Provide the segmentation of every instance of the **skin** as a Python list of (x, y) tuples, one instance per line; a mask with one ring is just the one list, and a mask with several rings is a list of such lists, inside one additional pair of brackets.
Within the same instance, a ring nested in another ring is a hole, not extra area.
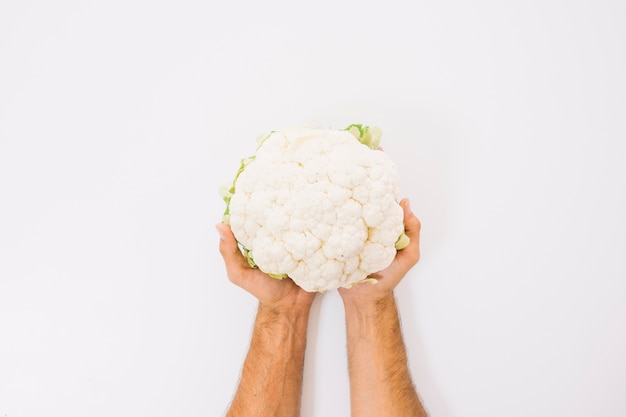
[(224, 258), (227, 274), (231, 282), (246, 290), (258, 299), (258, 308), (250, 347), (244, 363), (240, 381), (226, 417), (259, 416), (294, 417), (300, 414), (303, 369), (309, 313), (316, 294), (304, 291), (289, 279), (279, 280), (270, 277), (259, 270), (251, 268), (239, 250), (235, 239), (229, 227), (219, 223), (217, 227), (220, 235), (220, 252)]
[[(220, 249), (230, 281), (254, 295), (259, 301), (250, 347), (244, 363), (240, 381), (226, 417), (258, 416), (300, 416), (304, 356), (309, 313), (316, 294), (304, 291), (289, 279), (277, 280), (250, 266), (239, 250), (235, 239), (229, 227), (218, 223), (217, 228), (220, 235)], [(339, 291), (345, 306), (351, 394), (351, 417), (364, 417), (371, 416), (418, 417), (427, 415), (421, 403), (411, 380), (394, 294), (394, 289), (412, 266), (419, 260), (419, 243), (420, 223), (410, 210), (409, 203), (407, 199), (400, 202), (403, 208), (406, 232), (412, 241), (408, 247), (399, 252), (390, 267), (371, 276), (377, 279), (377, 284), (364, 283)]]
[(377, 284), (364, 283), (348, 289), (341, 288), (339, 291), (345, 308), (351, 400), (351, 417), (381, 417), (385, 416), (404, 417), (428, 416), (413, 385), (409, 370), (405, 345), (402, 337), (400, 321), (393, 291), (409, 270), (419, 261), (420, 255), (419, 246), (420, 222), (410, 209), (409, 200), (400, 201), (404, 211), (405, 230), (410, 239), (409, 246), (398, 252), (390, 267), (371, 276), (377, 279)]

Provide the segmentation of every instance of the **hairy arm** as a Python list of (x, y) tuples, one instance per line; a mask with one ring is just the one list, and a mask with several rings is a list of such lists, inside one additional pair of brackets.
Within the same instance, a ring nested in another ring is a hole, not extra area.
[(262, 416), (283, 417), (294, 417), (299, 415), (301, 398), (304, 356), (309, 309), (286, 314), (260, 304), (257, 313), (250, 347), (244, 363), (239, 385), (226, 417)]
[(398, 312), (393, 294), (373, 302), (360, 304), (349, 301), (345, 302), (349, 369), (350, 377), (352, 415), (356, 417), (377, 416), (411, 417), (426, 416), (411, 379), (407, 361), (406, 349), (403, 340)]
[(230, 228), (220, 223), (217, 227), (220, 237), (220, 252), (224, 260), (227, 274), (230, 280), (256, 297), (259, 302), (249, 350), (244, 363), (239, 384), (226, 416), (231, 417), (297, 417), (300, 413), (304, 357), (309, 313), (316, 294), (306, 292), (289, 279), (277, 280), (250, 266), (239, 250)]
[(405, 214), (404, 221), (407, 234), (411, 240), (408, 247), (398, 252), (397, 256), (388, 268), (370, 276), (377, 280), (377, 284), (363, 283), (350, 288), (339, 290), (345, 307), (351, 399), (352, 417), (425, 417), (427, 414), (420, 401), (410, 375), (405, 345), (402, 336), (400, 321), (393, 290), (406, 274), (419, 260), (419, 234), (421, 226), (419, 221), (410, 210), (408, 200), (403, 200), (401, 204)]

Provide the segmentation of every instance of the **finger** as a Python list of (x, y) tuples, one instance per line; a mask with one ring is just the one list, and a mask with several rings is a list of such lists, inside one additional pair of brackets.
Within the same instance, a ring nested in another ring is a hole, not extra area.
[(410, 203), (408, 199), (403, 199), (400, 203), (404, 211), (405, 232), (410, 240), (409, 245), (401, 251), (399, 251), (397, 256), (399, 261), (404, 265), (409, 267), (409, 268), (419, 261), (420, 256), (420, 252), (419, 248), (420, 244), (420, 236), (421, 224), (418, 218), (413, 213), (410, 207)]
[(413, 237), (419, 241), (419, 237), (421, 228), (421, 223), (411, 210), (409, 198), (404, 198), (406, 199), (401, 200), (400, 205), (403, 207), (404, 215), (405, 232), (413, 241)]
[(240, 275), (234, 270), (240, 270), (248, 266), (247, 261), (239, 249), (237, 242), (230, 228), (224, 224), (220, 223), (215, 226), (220, 236), (219, 250), (224, 260), (229, 278), (233, 279), (236, 275)]
[(217, 223), (216, 228), (220, 237), (220, 243), (219, 248), (221, 253), (224, 258), (229, 257), (236, 252), (240, 252), (239, 251), (236, 240), (230, 228), (226, 225), (222, 223)]

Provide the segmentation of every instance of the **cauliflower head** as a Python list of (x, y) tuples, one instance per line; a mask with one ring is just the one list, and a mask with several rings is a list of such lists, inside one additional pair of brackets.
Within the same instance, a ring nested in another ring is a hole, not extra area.
[(225, 218), (251, 264), (277, 279), (288, 277), (305, 290), (311, 292), (323, 292), (368, 280), (369, 275), (384, 269), (393, 261), (397, 251), (408, 244), (408, 239), (404, 233), (403, 211), (396, 199), (399, 181), (396, 165), (386, 154), (377, 149), (381, 133), (379, 129), (353, 125), (344, 130), (301, 128), (274, 132), (261, 140), (255, 156), (244, 160), (232, 186), (222, 192), (227, 205)]

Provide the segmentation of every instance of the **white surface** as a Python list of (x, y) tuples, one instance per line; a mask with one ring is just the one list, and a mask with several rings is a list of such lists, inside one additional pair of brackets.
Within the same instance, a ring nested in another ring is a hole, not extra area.
[[(423, 259), (400, 286), (398, 296), (414, 379), (432, 417), (626, 416), (626, 220), (626, 55), (625, 5), (618, 1), (347, 3), (144, 1), (77, 2), (2, 1), (0, 16), (0, 416), (217, 416), (223, 413), (234, 390), (250, 334), (255, 305), (253, 298), (226, 282), (213, 227), (224, 207), (214, 191), (234, 174), (238, 159), (253, 152), (256, 134), (296, 124), (342, 127), (354, 121), (382, 126), (384, 149), (398, 162), (402, 177), (402, 196), (409, 196), (423, 223)], [(314, 305), (306, 366), (302, 416), (346, 416), (349, 408), (342, 307), (336, 293), (328, 293)]]

